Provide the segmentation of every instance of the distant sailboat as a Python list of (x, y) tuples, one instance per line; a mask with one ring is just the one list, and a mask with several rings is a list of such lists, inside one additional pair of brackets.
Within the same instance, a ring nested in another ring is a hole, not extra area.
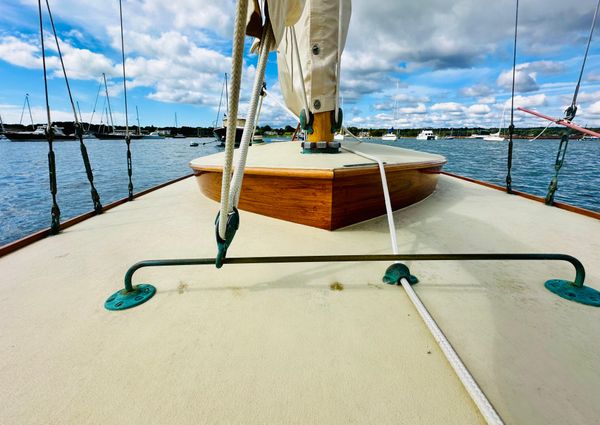
[[(106, 103), (108, 107), (107, 120), (107, 126), (101, 126), (99, 131), (95, 132), (94, 136), (99, 139), (112, 140), (121, 140), (125, 139), (127, 135), (125, 130), (115, 130), (114, 124), (111, 105), (107, 87), (107, 83), (105, 73), (102, 73), (105, 89)], [(141, 139), (142, 135), (129, 133), (130, 139)], [(111, 131), (101, 131), (105, 128)]]
[[(221, 95), (216, 119), (215, 124), (213, 131), (214, 137), (220, 142), (220, 146), (225, 146), (227, 123), (227, 119), (228, 109), (224, 114), (221, 127), (217, 127), (220, 117), (220, 113), (223, 97), (225, 94), (226, 105), (228, 105), (227, 75), (225, 72), (224, 78), (224, 82)], [(243, 131), (245, 124), (245, 119), (239, 118), (238, 117), (236, 125), (235, 147), (239, 147), (240, 142), (242, 137)]]
[(171, 136), (174, 138), (185, 138), (186, 136), (181, 133), (177, 132), (178, 130), (178, 124), (177, 117), (177, 113), (175, 113), (175, 135)]
[(504, 120), (506, 108), (506, 104), (505, 103), (503, 110), (501, 120), (499, 124), (498, 130), (499, 131), (495, 133), (491, 133), (488, 135), (483, 136), (483, 140), (488, 141), (506, 141), (506, 139), (502, 136), (501, 135), (502, 128), (504, 124)]

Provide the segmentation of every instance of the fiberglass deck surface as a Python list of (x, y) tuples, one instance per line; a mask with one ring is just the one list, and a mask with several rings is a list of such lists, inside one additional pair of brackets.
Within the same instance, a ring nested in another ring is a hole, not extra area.
[[(150, 302), (128, 311), (112, 312), (103, 309), (104, 300), (120, 286), (127, 267), (140, 259), (215, 256), (213, 221), (219, 206), (201, 195), (193, 179), (186, 179), (91, 219), (0, 259), (0, 424), (123, 424), (130, 423), (163, 424), (233, 423), (246, 424), (367, 423), (390, 424), (475, 424), (484, 422), (401, 288), (381, 284), (385, 263), (227, 266), (220, 270), (207, 266), (144, 269), (135, 274), (133, 281), (154, 283), (159, 292)], [(507, 424), (592, 424), (600, 418), (600, 310), (556, 298), (542, 287), (546, 278), (573, 278), (571, 265), (548, 262), (414, 263), (408, 265), (421, 281), (415, 289)], [(441, 175), (438, 190), (427, 200), (394, 214), (401, 253), (478, 252), (562, 252), (576, 255), (586, 264), (589, 285), (600, 288), (600, 221)], [(241, 225), (228, 256), (369, 253), (389, 253), (389, 239), (385, 217), (331, 232), (241, 212)], [(342, 283), (344, 291), (331, 291), (331, 283)]]
[[(316, 154), (298, 155), (297, 153), (301, 151), (300, 142), (289, 142), (285, 143), (271, 143), (255, 145), (249, 149), (246, 168), (286, 168), (303, 169), (326, 170), (364, 165), (376, 166), (374, 162), (349, 152), (343, 150), (339, 153), (334, 155), (320, 155)], [(344, 147), (377, 157), (387, 164), (401, 164), (405, 165), (434, 162), (445, 162), (444, 156), (407, 149), (376, 144), (345, 141), (343, 145)], [(224, 152), (198, 158), (190, 162), (192, 166), (222, 167), (224, 160)], [(235, 151), (234, 165), (237, 164), (237, 157), (239, 150)]]

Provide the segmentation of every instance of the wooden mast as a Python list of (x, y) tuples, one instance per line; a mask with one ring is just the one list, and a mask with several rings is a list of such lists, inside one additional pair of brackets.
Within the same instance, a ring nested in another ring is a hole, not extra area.
[(313, 133), (308, 135), (308, 142), (324, 142), (331, 143), (334, 139), (334, 135), (331, 129), (331, 111), (325, 112), (319, 112), (314, 114), (313, 129)]

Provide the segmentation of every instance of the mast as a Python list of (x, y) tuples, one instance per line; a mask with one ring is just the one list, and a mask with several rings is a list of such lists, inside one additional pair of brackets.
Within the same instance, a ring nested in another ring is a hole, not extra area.
[(81, 113), (80, 106), (78, 101), (76, 101), (76, 104), (79, 115), (79, 120), (81, 124), (82, 122), (82, 129), (83, 127), (83, 122)]
[(141, 133), (141, 128), (139, 118), (138, 106), (137, 105), (135, 106), (136, 112), (136, 117), (138, 129), (137, 134), (140, 135)]
[(177, 115), (176, 111), (175, 113), (175, 127), (176, 131), (178, 127)]
[[(216, 120), (215, 121), (214, 128), (216, 129), (218, 125), (219, 121), (220, 112), (222, 104), (223, 95), (224, 93), (227, 89), (227, 73), (225, 73), (225, 77), (224, 82), (222, 89), (219, 103)], [(228, 102), (228, 100), (225, 101)]]
[(29, 100), (29, 95), (30, 94), (26, 93), (19, 123), (21, 125), (22, 123), (25, 110), (26, 105), (27, 106), (29, 113), (30, 119), (31, 121), (32, 129), (34, 128), (34, 124)]
[(107, 122), (109, 117), (110, 119), (111, 132), (114, 132), (114, 125), (112, 113), (108, 91), (107, 87), (107, 83), (105, 73), (102, 73), (103, 78), (104, 82), (105, 92), (108, 109)]
[(4, 124), (2, 118), (0, 114), (0, 132), (3, 133), (5, 132)]

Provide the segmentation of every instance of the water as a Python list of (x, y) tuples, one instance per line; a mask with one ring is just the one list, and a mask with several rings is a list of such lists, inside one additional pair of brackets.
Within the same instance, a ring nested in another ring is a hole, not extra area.
[[(16, 143), (0, 140), (0, 246), (49, 226), (50, 220), (50, 200), (46, 142)], [(131, 142), (134, 187), (137, 192), (190, 173), (189, 162), (194, 158), (223, 150), (210, 139), (189, 139), (137, 140)], [(401, 139), (395, 142), (374, 142), (441, 154), (449, 159), (444, 169), (450, 172), (504, 186), (506, 171), (506, 143), (464, 139), (425, 141), (410, 139)], [(556, 200), (600, 212), (600, 141), (571, 141), (566, 160), (561, 172)], [(54, 143), (57, 163), (58, 200), (63, 220), (91, 210), (93, 206), (78, 143), (70, 141)], [(513, 176), (513, 189), (545, 197), (552, 173), (559, 140), (540, 140), (533, 142), (518, 139), (514, 143)], [(94, 172), (95, 183), (104, 205), (127, 196), (126, 146), (123, 141), (91, 140), (85, 140)], [(191, 140), (199, 141), (200, 147), (189, 147)]]

